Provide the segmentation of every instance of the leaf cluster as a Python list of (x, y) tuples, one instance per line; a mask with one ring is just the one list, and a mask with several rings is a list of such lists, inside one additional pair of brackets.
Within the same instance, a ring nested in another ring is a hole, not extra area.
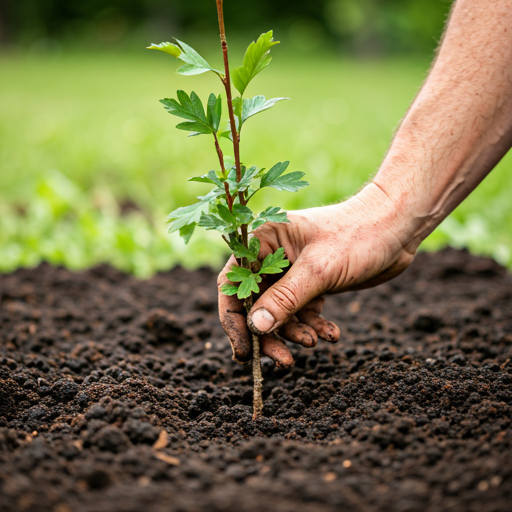
[[(282, 272), (289, 263), (285, 258), (283, 248), (267, 256), (263, 261), (259, 272), (254, 272), (249, 268), (258, 258), (260, 243), (257, 237), (248, 238), (249, 234), (267, 222), (288, 222), (286, 212), (273, 205), (258, 213), (253, 212), (247, 204), (259, 190), (269, 187), (282, 191), (295, 192), (309, 184), (302, 179), (305, 173), (297, 171), (285, 173), (290, 162), (280, 162), (268, 169), (255, 166), (229, 165), (220, 148), (219, 138), (225, 137), (238, 144), (243, 125), (253, 116), (271, 108), (277, 103), (290, 98), (280, 97), (268, 99), (261, 95), (250, 98), (243, 97), (249, 84), (271, 62), (270, 49), (279, 42), (274, 40), (271, 30), (250, 44), (243, 59), (242, 65), (233, 69), (231, 75), (233, 84), (240, 94), (227, 104), (229, 112), (236, 125), (232, 127), (228, 121), (225, 130), (221, 129), (223, 108), (221, 95), (210, 94), (205, 106), (195, 91), (189, 94), (178, 89), (176, 98), (166, 98), (161, 101), (168, 113), (183, 119), (175, 128), (190, 132), (189, 136), (213, 135), (220, 166), (220, 172), (213, 170), (204, 175), (192, 177), (190, 181), (212, 184), (213, 188), (207, 195), (198, 197), (198, 202), (175, 210), (168, 215), (169, 232), (179, 231), (187, 244), (197, 226), (220, 233), (239, 262), (228, 275), (231, 282), (222, 291), (228, 295), (237, 294), (239, 298), (245, 298), (258, 291), (262, 275)], [(222, 72), (214, 68), (192, 48), (178, 39), (174, 43), (166, 42), (152, 45), (147, 48), (165, 52), (182, 61), (177, 73), (184, 75), (195, 75), (210, 71), (218, 75), (227, 91), (230, 86)], [(237, 140), (233, 141), (235, 133)]]
[[(222, 292), (226, 295), (233, 295), (237, 294), (238, 298), (242, 299), (247, 297), (252, 293), (258, 293), (259, 289), (258, 285), (262, 280), (262, 275), (271, 274), (277, 274), (283, 272), (283, 269), (289, 266), (289, 261), (285, 259), (284, 248), (279, 248), (276, 252), (266, 256), (262, 263), (261, 268), (258, 272), (253, 272), (252, 269), (238, 266), (233, 266), (227, 274), (228, 279), (232, 282), (223, 285)], [(258, 240), (253, 238), (252, 240)]]

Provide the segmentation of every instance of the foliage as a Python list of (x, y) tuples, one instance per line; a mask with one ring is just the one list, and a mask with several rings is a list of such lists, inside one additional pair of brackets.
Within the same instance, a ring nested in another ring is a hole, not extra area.
[[(237, 259), (238, 266), (234, 266), (228, 274), (231, 283), (225, 285), (222, 290), (227, 295), (237, 294), (238, 298), (245, 299), (258, 292), (263, 275), (281, 273), (289, 264), (282, 248), (267, 256), (259, 268), (253, 264), (258, 258), (260, 242), (254, 235), (250, 238), (253, 231), (267, 222), (288, 222), (286, 214), (280, 207), (270, 206), (257, 215), (246, 205), (260, 189), (269, 187), (282, 191), (295, 192), (309, 184), (302, 179), (305, 173), (297, 171), (285, 173), (290, 162), (280, 162), (268, 169), (252, 166), (248, 168), (240, 162), (239, 147), (242, 127), (249, 118), (272, 107), (278, 102), (287, 98), (280, 97), (267, 100), (264, 96), (260, 95), (250, 98), (242, 97), (249, 84), (271, 62), (270, 49), (279, 42), (274, 40), (272, 31), (268, 31), (250, 44), (245, 53), (242, 64), (229, 73), (227, 51), (227, 45), (223, 47), (225, 67), (224, 73), (211, 67), (194, 49), (182, 42), (153, 44), (147, 48), (165, 52), (186, 63), (177, 69), (178, 74), (193, 75), (211, 71), (220, 78), (226, 92), (228, 116), (227, 129), (220, 132), (223, 105), (221, 95), (210, 94), (205, 108), (199, 96), (194, 92), (189, 95), (182, 90), (177, 90), (177, 99), (167, 98), (160, 101), (170, 114), (186, 120), (175, 127), (190, 132), (190, 136), (211, 135), (217, 152), (220, 168), (188, 180), (213, 185), (213, 189), (204, 196), (198, 196), (198, 203), (178, 208), (168, 215), (170, 233), (178, 231), (188, 244), (196, 226), (218, 231)], [(226, 167), (227, 161), (219, 145), (219, 136), (231, 140), (234, 164)], [(229, 75), (240, 95), (232, 100)]]

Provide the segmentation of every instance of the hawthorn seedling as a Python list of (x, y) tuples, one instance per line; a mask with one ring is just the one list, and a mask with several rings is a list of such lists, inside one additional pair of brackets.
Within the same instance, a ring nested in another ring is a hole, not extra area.
[[(165, 98), (160, 101), (169, 113), (183, 119), (175, 128), (191, 132), (189, 136), (206, 135), (212, 136), (220, 167), (203, 175), (192, 177), (189, 181), (212, 184), (213, 188), (207, 195), (198, 197), (199, 201), (192, 205), (179, 208), (168, 215), (169, 232), (178, 231), (187, 244), (196, 226), (218, 231), (237, 259), (238, 266), (234, 266), (227, 275), (230, 282), (221, 289), (225, 295), (236, 295), (244, 301), (247, 312), (252, 307), (254, 294), (258, 294), (263, 275), (282, 273), (289, 264), (282, 247), (268, 256), (259, 264), (258, 259), (260, 242), (252, 232), (267, 222), (288, 222), (286, 212), (275, 206), (270, 206), (260, 213), (253, 212), (248, 204), (256, 193), (268, 187), (283, 191), (295, 192), (309, 184), (301, 179), (305, 173), (297, 171), (286, 173), (289, 162), (279, 162), (267, 170), (256, 166), (247, 167), (240, 160), (240, 143), (242, 128), (249, 118), (272, 107), (278, 102), (289, 98), (280, 97), (266, 100), (265, 96), (243, 97), (249, 84), (271, 61), (270, 50), (279, 41), (274, 41), (272, 31), (263, 34), (248, 47), (241, 65), (230, 71), (223, 15), (223, 0), (216, 0), (223, 61), (223, 70), (214, 68), (190, 46), (178, 40), (151, 45), (147, 48), (164, 51), (184, 63), (176, 70), (179, 75), (195, 75), (211, 72), (218, 76), (224, 88), (225, 98), (212, 92), (204, 104), (195, 92), (188, 94), (181, 90), (177, 91), (177, 99)], [(257, 334), (253, 336), (254, 418), (260, 417), (263, 406), (259, 340)], [(220, 138), (229, 139), (233, 148), (234, 166), (228, 164), (219, 143)], [(227, 108), (228, 120), (226, 130), (221, 130), (223, 105)], [(239, 93), (237, 97), (232, 97), (232, 84)]]

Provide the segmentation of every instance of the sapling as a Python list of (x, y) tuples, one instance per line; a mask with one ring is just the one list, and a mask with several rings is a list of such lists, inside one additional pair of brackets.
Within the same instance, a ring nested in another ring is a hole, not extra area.
[[(206, 102), (206, 107), (195, 92), (188, 94), (181, 90), (177, 91), (177, 99), (167, 98), (160, 100), (169, 113), (185, 120), (175, 127), (192, 133), (188, 136), (207, 135), (212, 136), (219, 163), (219, 170), (210, 170), (207, 174), (193, 177), (188, 180), (213, 185), (213, 189), (194, 204), (176, 209), (168, 215), (169, 232), (178, 231), (187, 244), (196, 226), (218, 231), (236, 258), (237, 263), (227, 275), (230, 282), (222, 287), (222, 293), (243, 299), (246, 310), (250, 310), (264, 275), (281, 273), (289, 264), (282, 247), (259, 262), (260, 241), (252, 232), (267, 222), (288, 222), (287, 215), (280, 207), (270, 206), (256, 215), (247, 205), (257, 192), (267, 187), (283, 191), (295, 192), (309, 184), (301, 179), (305, 173), (296, 171), (285, 173), (290, 162), (280, 162), (268, 169), (243, 165), (240, 154), (241, 130), (249, 118), (272, 107), (278, 102), (289, 98), (280, 97), (267, 100), (264, 96), (244, 97), (249, 83), (271, 62), (270, 49), (280, 41), (274, 41), (272, 31), (263, 34), (247, 48), (242, 64), (230, 71), (223, 12), (223, 0), (216, 0), (220, 37), (223, 59), (223, 70), (214, 68), (190, 46), (176, 39), (174, 43), (166, 42), (151, 45), (147, 48), (165, 52), (183, 62), (176, 72), (182, 75), (196, 75), (212, 71), (218, 76), (224, 88), (225, 98), (220, 94), (211, 93)], [(252, 362), (254, 386), (253, 418), (260, 417), (263, 408), (259, 337), (252, 334), (253, 354)], [(225, 157), (218, 140), (222, 138), (228, 139), (233, 150), (233, 158)], [(227, 107), (228, 119), (226, 130), (221, 130), (223, 105)], [(233, 98), (232, 83), (239, 95)]]

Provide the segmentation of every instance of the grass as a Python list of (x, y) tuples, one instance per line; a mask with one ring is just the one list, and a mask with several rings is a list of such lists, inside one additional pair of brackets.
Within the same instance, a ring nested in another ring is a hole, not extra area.
[[(176, 119), (166, 114), (157, 99), (174, 95), (177, 89), (194, 90), (202, 97), (222, 89), (214, 76), (184, 77), (174, 74), (175, 62), (163, 53), (142, 51), (138, 54), (65, 53), (60, 55), (3, 55), (0, 64), (0, 263), (0, 270), (9, 271), (19, 266), (34, 265), (42, 259), (79, 269), (105, 260), (142, 277), (180, 262), (193, 267), (209, 261), (220, 266), (226, 251), (214, 235), (203, 233), (185, 247), (179, 237), (166, 235), (165, 215), (176, 207), (186, 205), (205, 190), (201, 184), (187, 182), (186, 177), (206, 172), (215, 166), (215, 157), (209, 137), (187, 138), (185, 133), (174, 130)], [(250, 120), (245, 128), (241, 145), (243, 162), (267, 167), (281, 160), (291, 160), (290, 169), (306, 171), (311, 187), (285, 198), (285, 208), (302, 208), (335, 202), (354, 193), (378, 168), (395, 129), (424, 78), (429, 60), (408, 59), (365, 62), (325, 57), (317, 59), (275, 51), (275, 61), (251, 86), (249, 93), (291, 97), (293, 101), (277, 104), (272, 110)], [(511, 155), (507, 156), (472, 196), (424, 242), (424, 249), (436, 249), (448, 243), (493, 256), (503, 263), (512, 266), (512, 203), (509, 198), (512, 188)], [(121, 216), (118, 204), (129, 198), (143, 209)], [(256, 205), (261, 208), (275, 200), (272, 192)]]

